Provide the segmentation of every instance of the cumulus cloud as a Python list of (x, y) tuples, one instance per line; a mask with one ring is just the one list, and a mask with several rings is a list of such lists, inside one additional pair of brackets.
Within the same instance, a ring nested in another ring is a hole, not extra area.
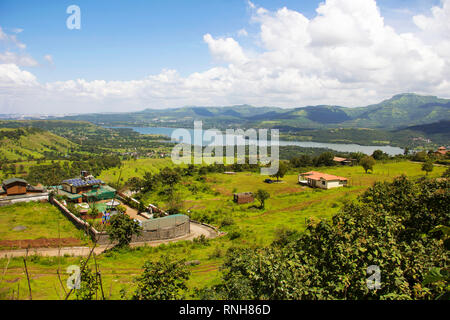
[[(248, 54), (248, 50), (232, 37), (222, 37), (206, 33), (203, 38), (213, 59), (222, 64), (202, 72), (195, 72), (183, 78), (176, 70), (164, 70), (159, 74), (132, 81), (88, 81), (81, 79), (41, 84), (30, 73), (20, 70), (15, 64), (0, 69), (0, 111), (27, 111), (30, 105), (45, 112), (127, 111), (132, 109), (174, 107), (185, 105), (229, 105), (246, 103), (256, 105), (275, 105), (285, 107), (294, 107), (318, 104), (336, 104), (350, 106), (366, 105), (402, 92), (414, 92), (448, 97), (450, 90), (450, 43), (449, 38), (450, 0), (443, 1), (441, 6), (432, 7), (427, 15), (416, 15), (413, 21), (420, 29), (403, 34), (386, 24), (374, 0), (328, 0), (318, 5), (316, 17), (308, 18), (301, 13), (287, 8), (270, 11), (249, 1), (248, 6), (251, 13), (250, 21), (256, 24), (259, 30), (252, 38), (256, 38), (259, 48), (257, 53)], [(10, 94), (13, 86), (20, 88), (20, 100)]]
[(209, 34), (205, 34), (203, 39), (208, 45), (210, 51), (212, 55), (216, 60), (225, 62), (239, 64), (244, 63), (248, 60), (238, 42), (231, 38), (219, 38), (215, 39)]

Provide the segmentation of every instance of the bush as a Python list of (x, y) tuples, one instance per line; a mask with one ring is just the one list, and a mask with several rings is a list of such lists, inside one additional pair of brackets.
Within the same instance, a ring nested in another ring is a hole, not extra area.
[(223, 227), (229, 226), (234, 224), (235, 223), (232, 217), (228, 216), (224, 218), (221, 223), (220, 226)]
[(240, 231), (234, 230), (229, 233), (228, 234), (228, 235), (230, 239), (230, 240), (234, 240), (240, 237), (242, 236), (240, 235), (242, 235)]

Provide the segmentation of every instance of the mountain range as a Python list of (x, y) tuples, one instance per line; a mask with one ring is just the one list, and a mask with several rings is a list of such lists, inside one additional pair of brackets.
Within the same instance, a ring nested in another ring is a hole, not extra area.
[(433, 96), (425, 96), (410, 93), (396, 95), (389, 99), (377, 104), (353, 108), (329, 105), (310, 106), (287, 109), (276, 107), (255, 107), (248, 105), (243, 105), (220, 107), (205, 107), (193, 106), (170, 109), (146, 109), (138, 112), (120, 113), (108, 113), (86, 114), (62, 117), (58, 119), (90, 121), (97, 124), (112, 125), (192, 127), (194, 120), (202, 120), (205, 127), (216, 127), (220, 129), (233, 125), (237, 127), (270, 128), (278, 128), (285, 131), (295, 131), (303, 129), (352, 128), (369, 128), (390, 130), (439, 122), (445, 120), (450, 120), (450, 99), (444, 99)]

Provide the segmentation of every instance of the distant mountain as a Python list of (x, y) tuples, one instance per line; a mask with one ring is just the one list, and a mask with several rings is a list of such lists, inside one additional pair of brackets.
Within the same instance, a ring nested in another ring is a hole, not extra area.
[(191, 127), (194, 120), (203, 120), (205, 127), (216, 127), (220, 128), (232, 126), (237, 127), (254, 127), (275, 128), (295, 130), (306, 129), (347, 128), (364, 128), (395, 129), (438, 122), (444, 120), (450, 120), (450, 99), (443, 99), (432, 96), (424, 96), (410, 93), (397, 95), (380, 103), (363, 107), (351, 108), (339, 106), (310, 106), (291, 109), (286, 109), (275, 107), (254, 107), (247, 105), (243, 105), (224, 107), (203, 107), (195, 106), (161, 110), (149, 109), (133, 113), (89, 114), (65, 117), (62, 119), (88, 121), (98, 124), (115, 125)]

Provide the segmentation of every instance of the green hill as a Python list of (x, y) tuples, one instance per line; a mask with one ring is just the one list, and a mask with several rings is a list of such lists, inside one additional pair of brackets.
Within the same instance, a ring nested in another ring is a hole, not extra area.
[(36, 128), (0, 128), (0, 158), (2, 159), (18, 161), (18, 160), (41, 159), (50, 155), (64, 155), (68, 153), (70, 149), (76, 145), (64, 138), (43, 130)]
[(325, 105), (301, 107), (292, 109), (286, 109), (274, 107), (254, 107), (247, 105), (224, 107), (200, 107), (194, 106), (171, 109), (147, 109), (142, 111), (129, 113), (88, 114), (67, 117), (63, 119), (87, 121), (104, 125), (153, 126), (186, 127), (192, 127), (194, 120), (203, 120), (204, 127), (215, 127), (222, 129), (231, 126), (235, 128), (244, 127), (254, 127), (277, 128), (287, 131), (302, 129), (351, 128), (364, 128), (395, 129), (432, 123), (450, 119), (450, 99), (443, 99), (432, 96), (422, 96), (415, 94), (400, 94), (380, 103), (363, 107), (352, 108)]

